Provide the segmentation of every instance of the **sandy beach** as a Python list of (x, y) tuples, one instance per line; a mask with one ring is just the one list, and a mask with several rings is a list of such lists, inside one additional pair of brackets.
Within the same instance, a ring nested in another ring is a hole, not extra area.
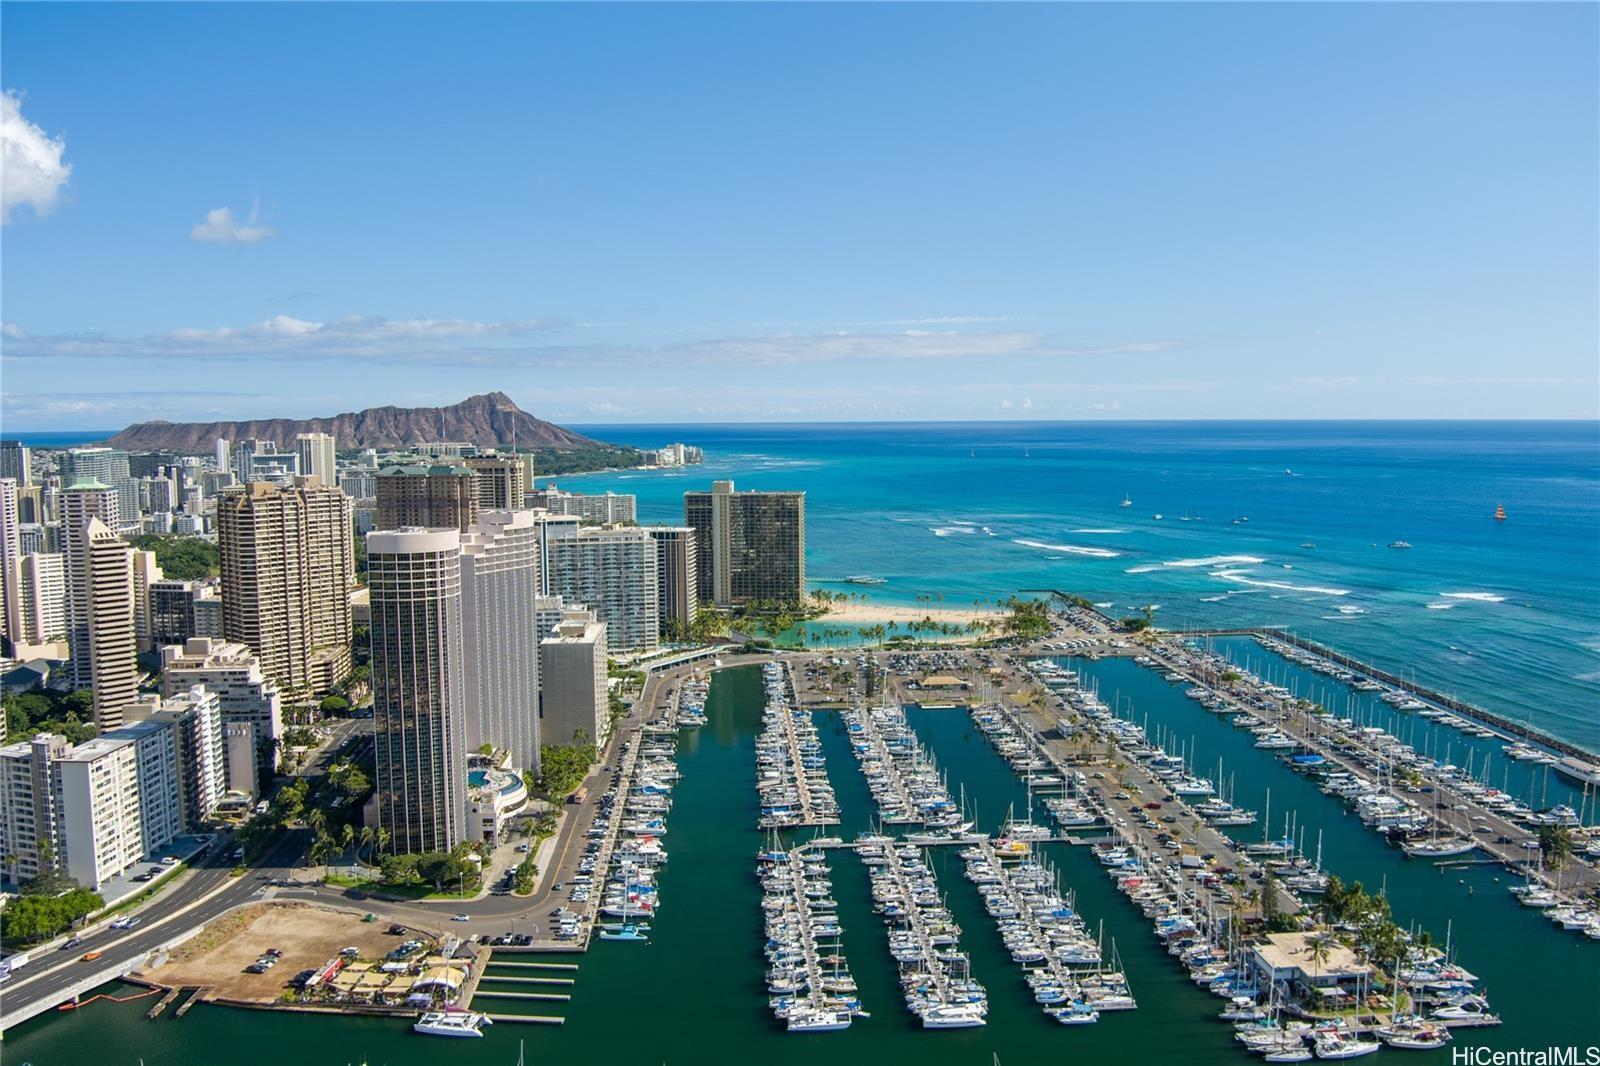
[(931, 619), (938, 623), (965, 625), (974, 620), (988, 620), (1002, 617), (1005, 612), (992, 608), (983, 608), (918, 605), (901, 605), (854, 602), (831, 604), (827, 614), (816, 621), (842, 625), (869, 625), (895, 623), (899, 625)]

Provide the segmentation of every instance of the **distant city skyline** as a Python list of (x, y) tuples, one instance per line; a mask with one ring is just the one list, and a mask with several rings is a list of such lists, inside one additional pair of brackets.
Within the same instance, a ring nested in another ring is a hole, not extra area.
[(1600, 417), (1598, 14), (1594, 5), (583, 6), (77, 5), (10, 3), (0, 10), (4, 187), (3, 433), (120, 427), (133, 421), (311, 417), (387, 404), (431, 407), (501, 388), (526, 410), (561, 424), (1042, 419)]

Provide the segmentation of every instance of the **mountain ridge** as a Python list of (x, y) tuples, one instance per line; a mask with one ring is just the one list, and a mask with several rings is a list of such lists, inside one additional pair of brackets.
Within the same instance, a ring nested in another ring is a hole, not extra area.
[(482, 447), (552, 448), (566, 450), (610, 446), (524, 412), (502, 391), (475, 395), (455, 404), (441, 407), (405, 408), (390, 405), (324, 417), (301, 419), (282, 418), (183, 423), (152, 420), (128, 426), (104, 443), (127, 450), (166, 450), (197, 454), (211, 451), (217, 438), (233, 441), (252, 438), (274, 441), (284, 451), (292, 447), (297, 433), (321, 432), (334, 434), (336, 449), (372, 448), (403, 448), (424, 441), (466, 442)]

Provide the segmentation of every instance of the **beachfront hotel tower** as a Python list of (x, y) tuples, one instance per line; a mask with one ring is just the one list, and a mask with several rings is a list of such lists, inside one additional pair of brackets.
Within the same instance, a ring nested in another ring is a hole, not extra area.
[(379, 825), (389, 832), (394, 850), (412, 853), (445, 850), (466, 839), (465, 656), (463, 644), (461, 573), (462, 543), (457, 529), (408, 529), (367, 534), (371, 621), (370, 630)]
[(736, 492), (732, 480), (717, 480), (710, 492), (685, 492), (685, 524), (696, 531), (696, 581), (699, 598), (720, 607), (734, 607), (761, 600), (799, 603), (806, 598), (805, 561), (805, 492)]

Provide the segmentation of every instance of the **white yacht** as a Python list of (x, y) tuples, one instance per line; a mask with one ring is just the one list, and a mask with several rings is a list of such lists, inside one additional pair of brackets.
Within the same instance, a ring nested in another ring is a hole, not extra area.
[(841, 1009), (817, 1008), (792, 1009), (786, 1020), (786, 1027), (788, 1032), (819, 1032), (843, 1030), (850, 1026), (852, 1019), (850, 1011)]
[(1466, 854), (1479, 847), (1476, 841), (1466, 838), (1446, 838), (1405, 844), (1402, 849), (1409, 856), (1417, 858), (1445, 858)]
[(413, 1026), (414, 1031), (428, 1035), (482, 1038), (481, 1026), (493, 1023), (485, 1014), (468, 1011), (431, 1011), (423, 1014)]
[(925, 1029), (962, 1028), (985, 1026), (986, 1022), (982, 1007), (976, 1004), (953, 1004), (928, 1006), (922, 1013), (922, 1024)]

